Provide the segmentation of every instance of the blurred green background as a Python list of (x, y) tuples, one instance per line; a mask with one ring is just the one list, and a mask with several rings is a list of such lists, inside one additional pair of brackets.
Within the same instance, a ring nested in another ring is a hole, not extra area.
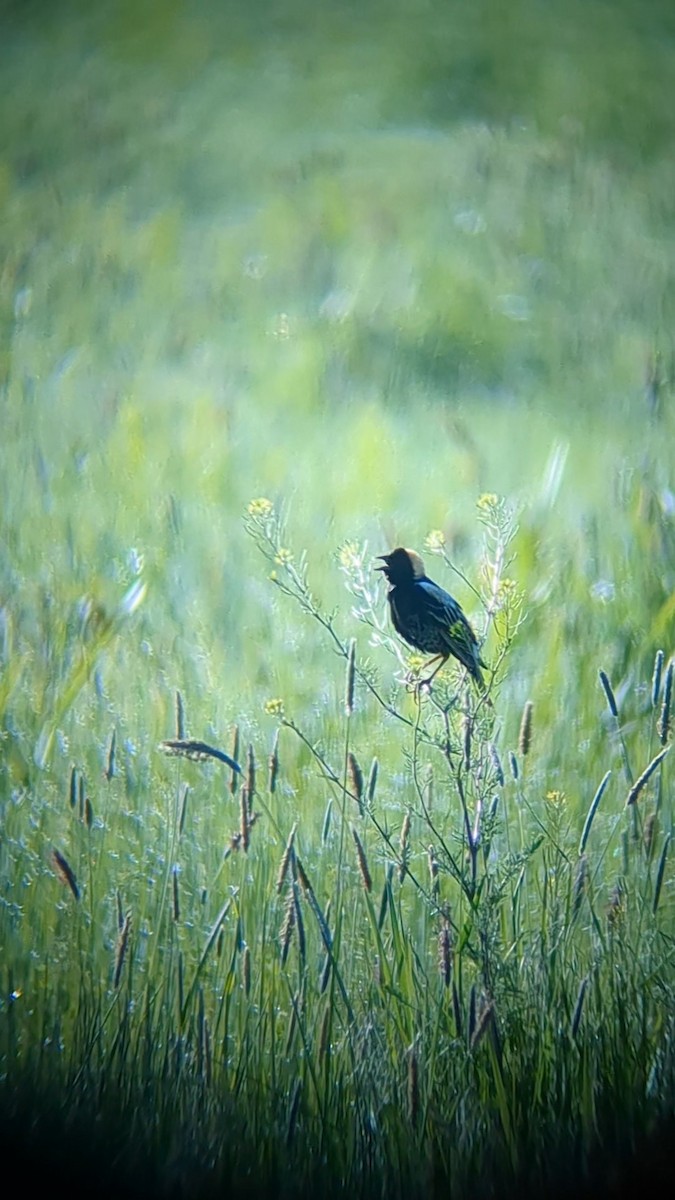
[[(400, 541), (419, 548), (428, 528), (443, 528), (470, 569), (475, 498), (485, 490), (506, 494), (538, 527), (531, 551), (571, 544), (581, 523), (595, 523), (610, 558), (633, 534), (617, 508), (643, 471), (670, 520), (675, 241), (673, 237), (675, 15), (671, 3), (407, 2), (326, 3), (68, 3), (3, 3), (0, 48), (0, 352), (3, 557), (0, 578), (4, 594), (99, 592), (130, 578), (143, 559), (155, 675), (180, 684), (174, 641), (181, 640), (202, 680), (244, 694), (288, 681), (283, 661), (259, 653), (261, 601), (239, 516), (248, 498), (261, 494), (289, 504), (296, 540), (314, 555), (315, 584), (329, 601), (338, 584), (326, 553), (347, 537), (368, 541), (374, 554)], [(532, 582), (544, 596), (557, 563), (539, 559)], [(594, 547), (588, 586), (603, 580), (602, 548)]]
[[(673, 7), (668, 3), (432, 3), (184, 3), (4, 4), (2, 6), (0, 373), (3, 405), (3, 517), (6, 533), (21, 528), (21, 555), (51, 545), (53, 521), (72, 526), (70, 573), (108, 567), (136, 544), (159, 575), (152, 603), (225, 593), (223, 573), (245, 574), (237, 516), (249, 495), (275, 493), (291, 499), (297, 527), (322, 540), (367, 532), (376, 550), (399, 538), (417, 545), (427, 526), (461, 520), (478, 492), (488, 489), (531, 500), (555, 442), (571, 448), (559, 506), (571, 521), (589, 506), (611, 505), (611, 476), (620, 458), (632, 469), (649, 433), (645, 386), (656, 351), (669, 375), (674, 315)], [(187, 524), (183, 558), (171, 554), (166, 521), (170, 496)], [(226, 613), (208, 613), (214, 637)]]

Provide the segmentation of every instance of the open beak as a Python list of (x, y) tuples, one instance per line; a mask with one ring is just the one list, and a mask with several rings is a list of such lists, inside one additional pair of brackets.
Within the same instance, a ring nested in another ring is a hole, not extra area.
[(374, 568), (377, 571), (385, 571), (389, 563), (389, 555), (384, 555), (382, 556), (377, 556), (378, 561), (383, 561), (385, 565)]

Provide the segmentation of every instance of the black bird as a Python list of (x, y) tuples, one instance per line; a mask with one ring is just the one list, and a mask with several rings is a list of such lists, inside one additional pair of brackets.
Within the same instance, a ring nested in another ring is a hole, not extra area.
[(379, 556), (385, 565), (375, 569), (383, 572), (391, 586), (387, 596), (394, 627), (405, 641), (424, 653), (433, 655), (430, 665), (437, 659), (441, 660), (427, 681), (429, 683), (451, 655), (460, 661), (480, 688), (485, 689), (481, 668), (486, 665), (481, 659), (476, 636), (458, 602), (446, 591), (426, 576), (423, 561), (415, 551), (400, 547), (385, 555)]

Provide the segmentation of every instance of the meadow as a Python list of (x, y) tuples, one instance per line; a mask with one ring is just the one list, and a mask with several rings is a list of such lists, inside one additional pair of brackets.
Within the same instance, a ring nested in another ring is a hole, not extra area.
[[(675, 290), (671, 81), (675, 64), (674, 20), (670, 4), (423, 3), (327, 5), (318, 16), (302, 4), (63, 3), (0, 6), (0, 1105), (4, 1162), (20, 1162), (26, 1184), (45, 1172), (51, 1191), (157, 1195), (486, 1196), (605, 1193), (663, 1184), (674, 1117), (673, 657), (675, 650)], [(401, 543), (422, 552), (430, 575), (459, 598), (483, 645), (486, 695), (451, 661), (426, 689), (423, 661), (392, 633), (376, 556)]]

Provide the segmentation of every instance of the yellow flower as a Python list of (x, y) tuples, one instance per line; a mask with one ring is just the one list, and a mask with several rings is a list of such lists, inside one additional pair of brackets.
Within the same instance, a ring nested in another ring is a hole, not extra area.
[(500, 581), (497, 593), (497, 599), (502, 605), (510, 600), (517, 600), (518, 592), (517, 585), (515, 581), (507, 578)]
[(359, 545), (353, 541), (346, 541), (340, 548), (338, 554), (340, 564), (343, 569), (348, 570), (354, 570), (360, 568), (363, 560)]
[(249, 503), (247, 511), (250, 516), (261, 518), (269, 517), (273, 512), (273, 504), (268, 498), (256, 498)]
[(430, 531), (425, 540), (425, 548), (431, 552), (440, 553), (444, 547), (446, 542), (445, 535), (442, 530), (435, 529)]
[(284, 714), (284, 707), (283, 700), (279, 698), (274, 698), (266, 701), (264, 705), (264, 712), (268, 715), (276, 717), (282, 717)]
[(427, 660), (424, 655), (414, 653), (408, 656), (408, 666), (411, 672), (419, 672)]
[(284, 547), (279, 547), (275, 556), (275, 563), (280, 566), (287, 566), (293, 561), (293, 555), (291, 551)]
[(480, 513), (489, 513), (497, 507), (499, 502), (497, 494), (492, 493), (483, 493), (476, 502), (476, 506)]
[(566, 800), (565, 792), (555, 789), (553, 790), (549, 790), (546, 794), (546, 800), (553, 808), (560, 809), (564, 807)]

